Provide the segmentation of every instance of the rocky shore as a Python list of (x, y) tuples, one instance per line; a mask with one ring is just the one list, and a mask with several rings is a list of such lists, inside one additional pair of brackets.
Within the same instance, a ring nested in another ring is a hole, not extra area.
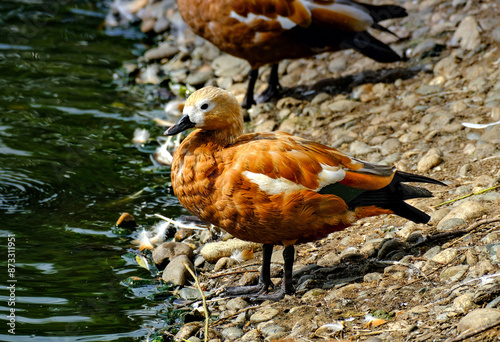
[[(497, 341), (500, 330), (500, 3), (495, 0), (426, 0), (422, 1), (395, 1), (407, 9), (409, 17), (384, 23), (400, 40), (384, 33), (377, 36), (410, 58), (407, 62), (379, 64), (351, 50), (318, 55), (312, 59), (281, 62), (279, 70), (284, 91), (283, 98), (273, 103), (259, 104), (248, 110), (247, 131), (283, 130), (332, 146), (362, 160), (396, 166), (400, 170), (422, 174), (445, 182), (449, 187), (428, 186), (435, 198), (411, 200), (413, 204), (431, 215), (430, 224), (416, 224), (392, 215), (366, 219), (323, 240), (299, 246), (296, 250), (294, 277), (297, 293), (279, 302), (252, 303), (241, 298), (221, 299), (216, 295), (228, 284), (250, 284), (256, 281), (261, 254), (257, 245), (237, 241), (215, 228), (196, 230), (186, 228), (177, 230), (174, 241), (164, 243), (144, 256), (163, 269), (163, 279), (179, 286), (186, 285), (180, 292), (180, 305), (191, 310), (190, 319), (176, 332), (158, 329), (156, 338), (196, 341), (204, 340), (205, 319), (199, 295), (186, 268), (191, 267), (197, 272), (201, 287), (206, 290), (210, 319), (208, 341), (318, 341), (327, 340), (372, 341)], [(182, 91), (215, 84), (231, 91), (242, 101), (249, 68), (246, 62), (222, 53), (215, 47), (190, 33), (183, 25), (173, 1), (164, 0), (152, 3), (133, 1), (135, 5), (111, 10), (108, 25), (128, 25), (136, 19), (143, 31), (155, 36), (159, 43), (151, 47), (137, 62), (124, 65), (128, 78), (138, 84), (156, 84), (169, 100)], [(281, 252), (278, 247), (273, 255), (272, 274), (279, 283), (282, 270)], [(262, 73), (256, 89), (265, 87), (266, 73)]]

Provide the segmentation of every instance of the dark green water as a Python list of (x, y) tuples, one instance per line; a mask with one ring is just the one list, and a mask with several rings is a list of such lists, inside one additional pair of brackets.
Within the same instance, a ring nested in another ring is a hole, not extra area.
[[(136, 35), (105, 34), (97, 29), (104, 19), (105, 1), (54, 0), (50, 1), (22, 0), (1, 0), (0, 5), (0, 223), (0, 341), (131, 341), (147, 335), (152, 326), (161, 327), (164, 321), (156, 317), (158, 310), (164, 308), (163, 303), (153, 303), (145, 299), (145, 289), (134, 291), (120, 283), (129, 276), (150, 276), (147, 272), (139, 268), (133, 259), (124, 256), (131, 248), (130, 237), (119, 238), (110, 231), (120, 212), (127, 211), (145, 224), (154, 221), (147, 216), (158, 212), (175, 217), (181, 210), (175, 198), (169, 195), (165, 183), (169, 181), (168, 174), (152, 170), (149, 156), (130, 144), (135, 127), (149, 127), (154, 135), (162, 133), (138, 112), (148, 110), (142, 99), (113, 82), (113, 74), (126, 60), (135, 58), (130, 52), (142, 48)], [(9, 236), (15, 237), (14, 257), (15, 273), (9, 273), (7, 247)], [(15, 283), (15, 306), (9, 306), (9, 287)], [(15, 307), (15, 330), (8, 326), (10, 310)], [(129, 197), (141, 191), (140, 196)]]

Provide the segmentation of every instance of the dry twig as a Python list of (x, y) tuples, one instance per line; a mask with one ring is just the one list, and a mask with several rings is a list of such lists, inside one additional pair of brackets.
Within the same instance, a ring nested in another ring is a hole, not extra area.
[(193, 270), (183, 261), (183, 263), (187, 270), (188, 270), (195, 280), (197, 288), (199, 291), (202, 299), (204, 312), (205, 316), (205, 324), (204, 341), (207, 342), (208, 340), (208, 336), (209, 320), (210, 316), (208, 310), (206, 302), (206, 298), (199, 282), (198, 278), (195, 274)]

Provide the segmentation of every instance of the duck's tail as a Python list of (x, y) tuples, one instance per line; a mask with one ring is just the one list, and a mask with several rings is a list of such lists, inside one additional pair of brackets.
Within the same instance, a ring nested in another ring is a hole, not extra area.
[(381, 189), (375, 190), (364, 191), (347, 203), (350, 209), (355, 211), (359, 217), (366, 217), (378, 213), (372, 208), (379, 208), (387, 210), (399, 216), (403, 217), (416, 223), (428, 223), (430, 216), (418, 209), (403, 201), (410, 199), (417, 198), (433, 197), (432, 193), (428, 190), (423, 188), (402, 184), (405, 182), (416, 182), (436, 184), (446, 186), (445, 184), (439, 181), (423, 176), (397, 171), (394, 176), (390, 184)]

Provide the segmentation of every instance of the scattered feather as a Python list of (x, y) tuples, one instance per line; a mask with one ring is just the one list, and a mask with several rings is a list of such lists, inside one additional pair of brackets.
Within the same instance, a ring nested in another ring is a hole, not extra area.
[(150, 238), (150, 242), (153, 244), (158, 245), (164, 242), (165, 241), (167, 229), (170, 227), (170, 223), (165, 221), (160, 221), (154, 225), (153, 228), (153, 232), (154, 236)]
[(465, 122), (461, 124), (464, 126), (470, 128), (479, 129), (483, 129), (492, 126), (500, 124), (500, 121), (495, 122), (486, 124), (481, 124), (469, 123)]
[(183, 100), (174, 100), (169, 102), (165, 105), (164, 110), (167, 114), (177, 116), (181, 116), (184, 108), (184, 104), (186, 102)]
[(152, 250), (154, 247), (150, 240), (150, 239), (149, 235), (147, 231), (143, 229), (139, 234), (139, 236), (137, 240), (136, 240), (139, 245), (139, 250), (141, 251), (145, 249), (147, 249)]
[(162, 165), (171, 165), (173, 158), (172, 154), (168, 151), (168, 146), (165, 142), (165, 144), (161, 144), (160, 147), (158, 147), (154, 153), (153, 157), (156, 162)]
[(134, 217), (130, 214), (126, 212), (123, 212), (117, 221), (116, 224), (116, 226), (126, 228), (133, 228), (137, 226), (137, 224)]
[(314, 335), (320, 337), (325, 338), (329, 338), (338, 334), (343, 331), (344, 327), (344, 323), (342, 322), (335, 322), (333, 323), (325, 324), (318, 328), (314, 333)]
[(136, 128), (134, 132), (134, 136), (132, 140), (135, 143), (141, 144), (147, 142), (150, 136), (150, 134), (148, 130), (139, 128)]
[(388, 322), (387, 320), (381, 319), (374, 316), (370, 314), (367, 314), (365, 317), (365, 322), (366, 322), (364, 326), (365, 329), (368, 328), (376, 327), (384, 324)]
[(253, 251), (252, 249), (248, 249), (241, 251), (237, 249), (233, 251), (231, 256), (229, 257), (232, 259), (237, 260), (235, 261), (241, 262), (253, 259), (254, 256)]

